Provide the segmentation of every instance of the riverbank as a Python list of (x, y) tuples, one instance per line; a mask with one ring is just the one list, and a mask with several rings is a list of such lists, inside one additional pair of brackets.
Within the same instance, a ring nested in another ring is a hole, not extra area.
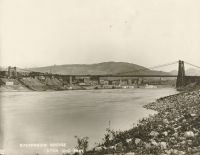
[(176, 155), (187, 154), (199, 154), (200, 150), (200, 90), (195, 90), (195, 91), (179, 93), (179, 94), (161, 98), (155, 102), (148, 104), (144, 106), (145, 108), (158, 111), (158, 113), (154, 115), (144, 119), (140, 120), (138, 124), (130, 130), (117, 132), (108, 130), (109, 131), (105, 134), (104, 141), (100, 145), (87, 153), (88, 154), (99, 154), (124, 153), (129, 153), (141, 155), (146, 154), (158, 154), (156, 155), (165, 154), (171, 154)]
[(16, 79), (0, 78), (0, 91), (4, 92), (5, 91), (20, 91), (18, 92), (25, 91), (55, 91), (70, 90), (74, 89), (77, 90), (81, 90), (84, 89), (80, 86), (76, 86), (74, 85), (70, 86), (66, 84), (62, 81), (57, 79), (58, 78), (47, 78), (44, 80), (40, 80), (42, 79), (27, 77), (29, 78)]

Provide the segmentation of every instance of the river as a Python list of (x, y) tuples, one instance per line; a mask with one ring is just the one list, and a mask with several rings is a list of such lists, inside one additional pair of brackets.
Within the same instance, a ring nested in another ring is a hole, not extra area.
[[(145, 109), (142, 106), (158, 98), (177, 93), (176, 89), (170, 88), (142, 89), (118, 89), (96, 90), (83, 90), (65, 91), (43, 92), (1, 92), (1, 98), (3, 138), (4, 150), (10, 155), (32, 155), (38, 152), (39, 154), (46, 154), (47, 150), (51, 152), (50, 154), (62, 154), (63, 147), (59, 146), (59, 153), (51, 153), (57, 150), (48, 150), (47, 147), (30, 146), (30, 144), (39, 144), (51, 145), (57, 143), (65, 145), (65, 149), (73, 149), (76, 145), (76, 140), (73, 136), (80, 136), (78, 137), (89, 136), (89, 144), (91, 148), (95, 142), (101, 142), (106, 130), (110, 123), (110, 128), (116, 130), (124, 130), (129, 129), (140, 119), (156, 112)], [(28, 146), (24, 144), (29, 144)]]

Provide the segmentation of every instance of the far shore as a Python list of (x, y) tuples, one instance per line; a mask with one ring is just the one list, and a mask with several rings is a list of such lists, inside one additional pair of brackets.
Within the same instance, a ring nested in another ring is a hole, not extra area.
[(130, 79), (114, 79), (110, 80), (106, 79), (102, 79), (99, 81), (91, 79), (83, 80), (85, 79), (74, 79), (74, 81), (69, 81), (65, 80), (55, 77), (48, 77), (44, 79), (42, 79), (39, 77), (34, 77), (14, 78), (13, 78), (4, 77), (0, 78), (0, 90), (1, 92), (5, 91), (9, 92), (16, 91), (24, 91), (22, 92), (31, 91), (54, 91), (75, 90), (83, 90), (104, 89), (125, 89), (146, 88), (152, 88), (171, 87), (175, 87), (175, 81), (173, 80), (166, 80), (161, 82), (160, 80), (150, 79), (146, 80)]
[(82, 87), (84, 86), (80, 87), (75, 86), (74, 88), (72, 85), (70, 89), (53, 89), (49, 88), (48, 90), (48, 88), (44, 90), (38, 89), (37, 91), (35, 88), (35, 90), (27, 88), (23, 86), (13, 85), (15, 86), (9, 86), (3, 85), (1, 86), (0, 87), (0, 92), (31, 92), (35, 91), (40, 92), (44, 92), (61, 91), (65, 91), (82, 90), (91, 90), (108, 89), (148, 89), (165, 88), (174, 88), (173, 86), (169, 85), (152, 85), (151, 84), (152, 88), (150, 86), (150, 88), (143, 86), (138, 86), (136, 87), (132, 86), (116, 87), (111, 85), (109, 86), (98, 86)]

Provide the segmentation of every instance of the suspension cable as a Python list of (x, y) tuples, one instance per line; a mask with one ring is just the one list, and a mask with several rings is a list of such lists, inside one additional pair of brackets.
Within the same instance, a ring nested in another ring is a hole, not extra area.
[(175, 62), (165, 64), (151, 67), (148, 68), (151, 69), (163, 67), (175, 64), (179, 61), (175, 61)]
[(151, 70), (157, 68), (163, 67), (171, 65), (178, 63), (178, 61), (176, 61), (174, 62), (168, 63), (161, 65), (151, 67), (142, 69), (139, 69), (131, 71), (118, 73), (119, 74), (123, 74), (127, 73), (138, 72), (147, 70)]
[(192, 66), (200, 69), (200, 67), (196, 65), (194, 65), (190, 63), (184, 61), (185, 63)]

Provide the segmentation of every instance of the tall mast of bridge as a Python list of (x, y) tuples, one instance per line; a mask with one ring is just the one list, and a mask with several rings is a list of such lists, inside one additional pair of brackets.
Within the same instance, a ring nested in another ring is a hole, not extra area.
[(180, 87), (184, 86), (184, 82), (185, 72), (184, 61), (179, 60), (179, 61), (178, 65), (179, 63), (178, 67), (178, 74), (176, 84), (177, 89), (179, 87)]

